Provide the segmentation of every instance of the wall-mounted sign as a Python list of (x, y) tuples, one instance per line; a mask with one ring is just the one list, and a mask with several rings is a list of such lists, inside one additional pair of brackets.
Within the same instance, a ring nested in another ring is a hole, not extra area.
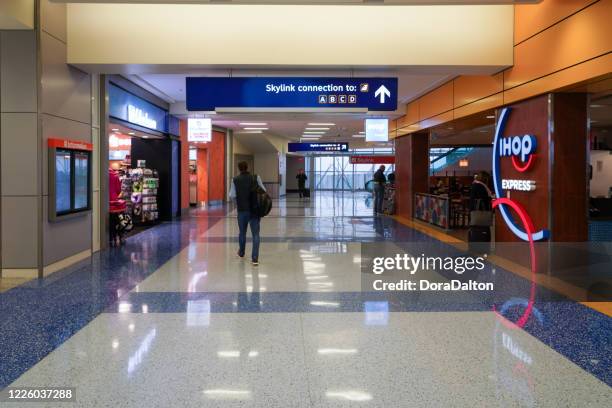
[(127, 112), (128, 121), (132, 123), (136, 124), (152, 129), (157, 129), (157, 121), (149, 117), (147, 112), (137, 107), (132, 105), (127, 105), (128, 114)]
[(113, 118), (139, 126), (161, 132), (168, 132), (168, 112), (160, 107), (149, 102), (111, 83), (108, 88), (109, 104), (109, 115)]
[(129, 137), (120, 137), (112, 133), (109, 137), (108, 141), (109, 145), (109, 148), (113, 148), (130, 147), (131, 145), (131, 138)]
[(91, 175), (92, 171), (91, 153), (93, 149), (93, 144), (86, 142), (52, 138), (47, 141), (48, 149), (48, 170), (49, 184), (48, 217), (50, 222), (58, 221), (80, 213), (85, 213), (91, 209), (92, 195)]
[(370, 155), (357, 155), (355, 156), (350, 156), (350, 163), (353, 164), (395, 164), (395, 156)]
[(518, 179), (502, 179), (500, 162), (502, 158), (510, 158), (514, 169), (520, 173), (525, 173), (531, 168), (534, 162), (537, 145), (536, 137), (532, 135), (513, 136), (507, 137), (502, 136), (506, 126), (511, 110), (507, 107), (502, 109), (496, 128), (493, 145), (493, 159), (492, 164), (494, 191), (499, 203), (500, 212), (505, 223), (515, 236), (524, 241), (536, 241), (548, 238), (550, 232), (545, 229), (533, 232), (530, 237), (519, 225), (508, 210), (503, 202), (508, 201), (519, 208), (518, 204), (506, 197), (506, 190), (511, 190), (527, 192), (535, 190), (536, 184), (534, 180)]
[(91, 151), (93, 150), (93, 144), (86, 142), (70, 140), (61, 139), (53, 138), (48, 138), (48, 148), (61, 148), (78, 150)]
[(186, 81), (187, 111), (212, 111), (218, 108), (294, 108), (298, 109), (313, 108), (365, 108), (370, 111), (393, 111), (397, 109), (397, 94), (398, 82), (397, 78), (358, 78), (316, 77), (234, 77), (230, 78), (200, 77), (188, 77)]
[(459, 162), (459, 167), (464, 167), (462, 168), (469, 167), (469, 160), (467, 159), (460, 159)]
[(188, 142), (210, 142), (212, 138), (212, 120), (209, 118), (188, 118)]
[(502, 179), (502, 189), (506, 190), (523, 191), (532, 191), (536, 189), (536, 181), (532, 180), (526, 180), (506, 179)]
[(344, 152), (348, 151), (348, 143), (288, 143), (288, 151), (291, 152)]
[(388, 119), (378, 119), (370, 118), (365, 120), (365, 127), (366, 141), (371, 142), (384, 142), (388, 141), (389, 137), (388, 126)]

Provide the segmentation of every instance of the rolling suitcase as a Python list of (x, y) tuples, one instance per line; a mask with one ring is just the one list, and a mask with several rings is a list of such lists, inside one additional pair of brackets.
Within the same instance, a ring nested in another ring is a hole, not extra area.
[(480, 254), (488, 253), (490, 249), (491, 235), (491, 227), (487, 226), (471, 226), (468, 231), (468, 243), (469, 251), (473, 253)]
[(389, 215), (393, 215), (395, 212), (395, 188), (391, 186), (386, 186), (385, 189), (383, 204), (383, 213)]

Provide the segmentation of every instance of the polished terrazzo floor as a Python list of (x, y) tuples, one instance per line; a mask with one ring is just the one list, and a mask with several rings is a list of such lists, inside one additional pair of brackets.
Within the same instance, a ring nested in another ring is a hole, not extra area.
[[(237, 225), (231, 209), (198, 210), (178, 222), (166, 223), (130, 238), (125, 247), (101, 252), (92, 259), (39, 281), (32, 281), (0, 294), (2, 319), (0, 337), (0, 386), (75, 386), (77, 403), (15, 403), (6, 406), (158, 407), (612, 407), (612, 323), (609, 317), (575, 302), (548, 301), (550, 296), (538, 298), (532, 320), (520, 329), (493, 311), (492, 299), (474, 297), (452, 300), (361, 292), (360, 261), (362, 242), (392, 242), (398, 245), (437, 240), (389, 219), (372, 217), (367, 195), (320, 193), (307, 202), (291, 196), (276, 203), (273, 213), (262, 221), (261, 266), (255, 267), (235, 256)], [(522, 278), (498, 269), (496, 273), (512, 287), (527, 285)]]

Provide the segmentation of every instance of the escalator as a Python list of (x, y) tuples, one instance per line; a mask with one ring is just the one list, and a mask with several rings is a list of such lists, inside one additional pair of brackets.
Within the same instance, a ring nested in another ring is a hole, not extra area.
[(430, 149), (430, 175), (443, 171), (447, 167), (453, 165), (462, 159), (470, 155), (476, 148), (470, 147), (459, 147), (457, 148), (434, 148)]

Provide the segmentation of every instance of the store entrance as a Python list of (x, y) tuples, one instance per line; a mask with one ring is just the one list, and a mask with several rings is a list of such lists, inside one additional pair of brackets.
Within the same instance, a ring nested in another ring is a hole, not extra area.
[(208, 149), (206, 148), (195, 146), (191, 146), (189, 151), (190, 167), (189, 165), (190, 175), (190, 205), (206, 207), (209, 203), (209, 170)]
[(118, 213), (128, 215), (132, 222), (133, 228), (126, 232), (128, 235), (157, 224), (162, 220), (172, 218), (174, 208), (170, 186), (171, 176), (171, 159), (177, 147), (172, 145), (179, 142), (171, 140), (167, 136), (144, 132), (127, 126), (123, 123), (110, 121), (108, 130), (109, 172), (109, 195), (111, 214), (115, 208)]

